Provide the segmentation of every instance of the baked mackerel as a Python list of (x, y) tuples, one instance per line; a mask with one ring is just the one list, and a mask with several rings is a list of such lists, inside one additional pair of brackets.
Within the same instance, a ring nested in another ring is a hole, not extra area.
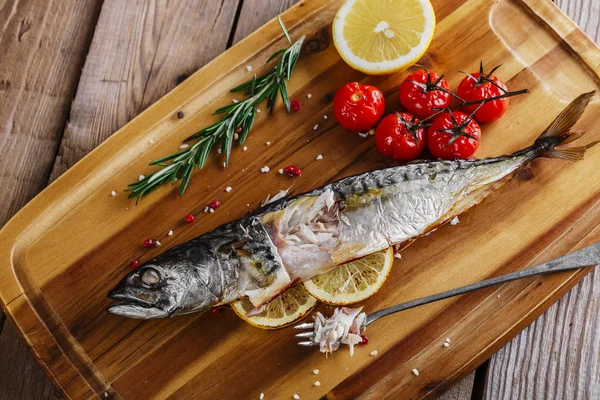
[(582, 160), (586, 149), (594, 144), (566, 149), (556, 147), (582, 136), (570, 131), (595, 93), (591, 92), (581, 95), (569, 104), (531, 146), (507, 156), (477, 160), (428, 161), (369, 172), (345, 178), (307, 193), (274, 202), (239, 220), (227, 223), (214, 230), (164, 252), (128, 274), (107, 296), (116, 302), (107, 309), (111, 313), (127, 317), (145, 319), (168, 317), (202, 311), (246, 296), (258, 308), (295, 284), (331, 270), (343, 263), (384, 249), (409, 243), (470, 208), (505, 181), (517, 170), (539, 157), (557, 158), (572, 161)]

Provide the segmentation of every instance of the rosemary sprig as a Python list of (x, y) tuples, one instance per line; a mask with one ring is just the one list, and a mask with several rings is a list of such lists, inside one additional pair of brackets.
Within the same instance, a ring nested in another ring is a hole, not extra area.
[(224, 167), (228, 167), (233, 141), (237, 140), (239, 145), (243, 145), (253, 125), (257, 107), (262, 101), (267, 100), (267, 106), (272, 114), (278, 94), (280, 94), (287, 111), (290, 112), (290, 102), (287, 89), (287, 82), (290, 78), (299, 57), (304, 37), (292, 44), (289, 34), (279, 16), (278, 20), (290, 46), (275, 52), (266, 62), (279, 58), (273, 70), (265, 75), (251, 80), (231, 89), (231, 92), (242, 92), (249, 97), (243, 101), (222, 107), (216, 110), (213, 114), (224, 114), (221, 120), (201, 130), (183, 141), (198, 141), (182, 151), (171, 154), (151, 162), (150, 165), (157, 165), (161, 168), (139, 181), (128, 185), (129, 197), (137, 197), (136, 204), (141, 197), (168, 183), (174, 184), (181, 179), (179, 194), (183, 194), (188, 186), (194, 167), (202, 170), (210, 151), (215, 144), (220, 144), (225, 157)]

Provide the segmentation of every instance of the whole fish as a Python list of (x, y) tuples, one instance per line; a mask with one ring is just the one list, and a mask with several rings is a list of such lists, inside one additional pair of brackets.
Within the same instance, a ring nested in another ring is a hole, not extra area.
[(310, 192), (274, 202), (239, 220), (224, 224), (214, 230), (168, 250), (128, 274), (107, 296), (117, 302), (107, 309), (111, 313), (127, 317), (145, 319), (168, 317), (201, 311), (247, 296), (254, 306), (259, 307), (297, 283), (326, 272), (345, 262), (394, 246), (406, 244), (447, 222), (476, 204), (519, 169), (539, 157), (578, 161), (595, 142), (583, 147), (557, 148), (559, 144), (569, 143), (583, 135), (570, 130), (595, 94), (591, 92), (581, 95), (569, 104), (531, 146), (507, 156), (477, 160), (428, 161), (369, 172), (345, 178)]

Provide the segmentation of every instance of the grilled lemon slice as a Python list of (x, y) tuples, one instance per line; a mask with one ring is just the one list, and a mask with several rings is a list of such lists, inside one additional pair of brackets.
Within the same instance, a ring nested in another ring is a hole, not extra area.
[(248, 299), (241, 299), (230, 304), (236, 314), (245, 321), (256, 327), (264, 329), (276, 329), (284, 327), (294, 323), (305, 317), (317, 304), (317, 300), (307, 292), (301, 283), (287, 290), (282, 294), (265, 305), (263, 310), (259, 315), (247, 316), (248, 312), (255, 308)]
[(306, 290), (313, 296), (322, 302), (334, 305), (346, 305), (356, 303), (364, 300), (376, 293), (385, 282), (393, 264), (393, 250), (391, 247), (387, 249), (341, 265), (333, 270), (324, 274), (318, 275), (309, 280), (304, 283)]
[(428, 48), (433, 36), (435, 25), (435, 16), (431, 3), (427, 0), (347, 0), (341, 7), (334, 18), (333, 27), (333, 37), (335, 46), (343, 59), (353, 68), (370, 75), (385, 74), (406, 69), (418, 61)]

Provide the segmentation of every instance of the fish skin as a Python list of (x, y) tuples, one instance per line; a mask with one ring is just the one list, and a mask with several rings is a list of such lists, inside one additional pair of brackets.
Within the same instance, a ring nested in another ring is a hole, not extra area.
[[(507, 156), (476, 160), (428, 161), (369, 172), (345, 178), (307, 193), (284, 198), (263, 207), (243, 218), (222, 225), (214, 230), (173, 248), (150, 260), (124, 277), (108, 296), (117, 302), (106, 309), (111, 313), (132, 318), (148, 319), (170, 317), (204, 310), (248, 296), (255, 306), (263, 304), (294, 283), (327, 271), (347, 261), (396, 245), (412, 241), (476, 204), (520, 168), (539, 157), (575, 160), (582, 158), (583, 152), (593, 144), (581, 148), (560, 150), (555, 147), (571, 135), (570, 128), (578, 119), (594, 92), (580, 96), (569, 105), (531, 146)], [(160, 278), (158, 284), (145, 284), (143, 275), (155, 271)], [(291, 221), (300, 221), (313, 214), (309, 232), (305, 232), (305, 223), (285, 225)], [(318, 234), (327, 239), (321, 243), (313, 244)]]

